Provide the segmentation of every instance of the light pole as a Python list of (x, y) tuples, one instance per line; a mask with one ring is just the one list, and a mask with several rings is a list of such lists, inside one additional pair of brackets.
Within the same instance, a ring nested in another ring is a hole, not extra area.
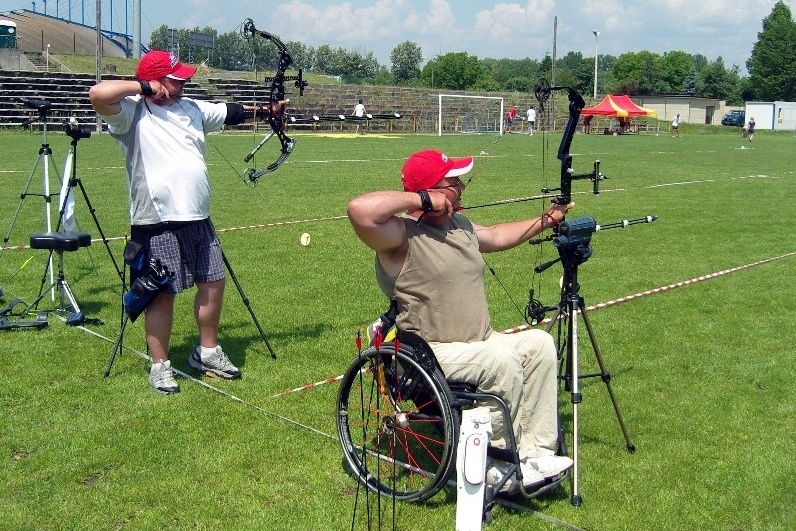
[(597, 86), (598, 64), (598, 41), (600, 33), (598, 30), (592, 30), (595, 37), (595, 54), (594, 77), (594, 90), (593, 97), (596, 101), (597, 97)]
[(434, 70), (435, 64), (434, 62), (438, 56), (437, 56), (433, 58), (429, 58), (425, 56), (420, 57), (422, 60), (430, 62), (431, 66), (432, 66), (431, 71), (431, 87), (433, 90), (434, 84)]

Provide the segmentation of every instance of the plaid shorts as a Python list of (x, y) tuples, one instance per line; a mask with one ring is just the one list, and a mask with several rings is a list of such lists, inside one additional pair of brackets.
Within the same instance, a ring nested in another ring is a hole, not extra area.
[[(208, 217), (204, 220), (185, 222), (170, 222), (153, 225), (131, 226), (131, 239), (147, 248), (151, 258), (157, 258), (171, 272), (176, 274), (173, 282), (168, 285), (167, 293), (177, 294), (191, 287), (196, 283), (212, 282), (226, 278), (221, 248), (211, 221)], [(135, 280), (135, 271), (131, 275), (131, 282)]]

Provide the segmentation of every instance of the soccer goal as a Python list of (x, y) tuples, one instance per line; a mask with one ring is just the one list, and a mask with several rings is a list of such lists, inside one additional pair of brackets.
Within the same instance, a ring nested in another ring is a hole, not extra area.
[(503, 134), (504, 97), (446, 94), (439, 93), (438, 98), (438, 136), (442, 136), (443, 132), (452, 133), (468, 133), (472, 134), (495, 133)]

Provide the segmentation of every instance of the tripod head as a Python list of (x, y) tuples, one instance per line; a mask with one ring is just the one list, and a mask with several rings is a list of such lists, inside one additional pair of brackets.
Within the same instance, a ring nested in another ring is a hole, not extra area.
[(534, 268), (535, 273), (541, 273), (557, 262), (562, 261), (566, 269), (571, 265), (578, 265), (588, 260), (592, 253), (592, 249), (590, 245), (591, 236), (599, 227), (593, 217), (583, 216), (570, 220), (565, 220), (555, 227), (555, 233), (551, 240), (559, 253), (559, 258), (542, 264)]

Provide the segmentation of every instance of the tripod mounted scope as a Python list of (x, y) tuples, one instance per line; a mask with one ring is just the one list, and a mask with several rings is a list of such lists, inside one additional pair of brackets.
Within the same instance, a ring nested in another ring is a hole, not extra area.
[[(22, 104), (31, 109), (35, 109), (38, 113), (40, 121), (44, 123), (46, 129), (47, 118), (48, 114), (52, 107), (51, 102), (45, 100), (29, 99), (16, 97), (15, 101)], [(32, 117), (22, 123), (23, 127), (27, 127), (35, 121)]]
[[(583, 216), (569, 220), (562, 221), (555, 229), (555, 233), (550, 239), (558, 251), (559, 257), (534, 267), (534, 272), (538, 274), (543, 272), (556, 263), (562, 262), (564, 269), (564, 278), (562, 282), (562, 289), (573, 289), (577, 291), (576, 283), (577, 267), (591, 257), (593, 250), (590, 244), (592, 234), (598, 231), (616, 228), (622, 228), (641, 223), (651, 223), (658, 218), (654, 215), (649, 215), (641, 218), (621, 221), (604, 225), (598, 225), (592, 216)], [(524, 314), (526, 322), (530, 324), (538, 324), (545, 319), (546, 312), (558, 310), (558, 306), (546, 306), (534, 297), (535, 290), (531, 289), (529, 293), (529, 300)], [(530, 243), (540, 244), (542, 240), (535, 240)]]
[(16, 101), (23, 104), (27, 107), (38, 111), (43, 114), (50, 110), (52, 106), (51, 102), (43, 100), (27, 99), (17, 97), (15, 100)]
[(76, 142), (80, 139), (86, 138), (90, 138), (92, 131), (88, 128), (84, 128), (72, 123), (68, 120), (65, 120), (63, 124), (64, 132), (73, 139), (74, 142)]

